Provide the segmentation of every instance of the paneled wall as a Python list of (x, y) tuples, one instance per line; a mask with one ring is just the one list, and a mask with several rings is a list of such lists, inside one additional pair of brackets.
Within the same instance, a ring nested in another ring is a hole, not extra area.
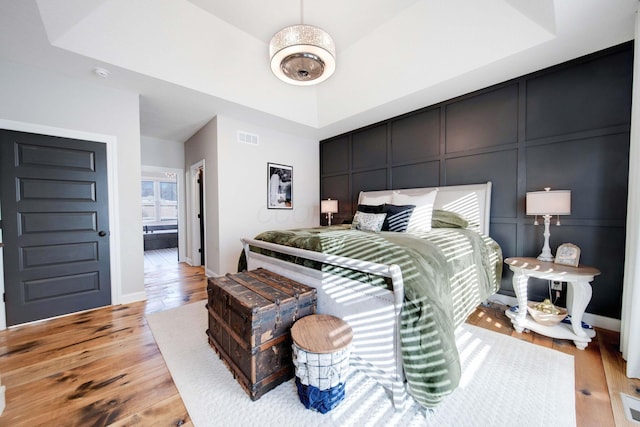
[[(466, 184), (493, 181), (490, 234), (501, 246), (505, 256), (538, 256), (543, 244), (543, 226), (533, 226), (533, 218), (525, 215), (525, 193), (547, 187), (572, 190), (572, 211), (570, 216), (561, 217), (561, 227), (552, 225), (550, 244), (554, 253), (558, 245), (567, 242), (577, 244), (582, 250), (581, 263), (599, 268), (603, 272), (593, 283), (593, 298), (586, 311), (619, 319), (622, 289), (629, 151), (633, 47), (631, 42), (625, 44), (369, 126), (321, 142), (321, 197), (338, 199), (340, 212), (334, 217), (334, 223), (352, 219), (359, 191)], [(529, 289), (534, 299), (548, 295), (547, 282), (532, 280)], [(504, 269), (501, 293), (514, 296), (510, 270)]]

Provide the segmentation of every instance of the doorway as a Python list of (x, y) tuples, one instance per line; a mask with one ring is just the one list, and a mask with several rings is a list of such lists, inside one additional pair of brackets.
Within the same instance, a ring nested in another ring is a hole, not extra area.
[(2, 232), (5, 246), (3, 251), (5, 305), (7, 325), (14, 325), (111, 304), (109, 204), (107, 170), (107, 151), (104, 143), (30, 133), (2, 130), (0, 134), (0, 161), (2, 180), (0, 195), (2, 210)]
[(144, 255), (145, 271), (153, 270), (184, 261), (185, 245), (184, 204), (184, 171), (179, 169), (147, 166), (142, 166), (141, 193), (142, 204), (141, 209), (142, 214)]
[(199, 168), (197, 177), (196, 181), (198, 190), (198, 194), (197, 201), (199, 207), (198, 212), (199, 238), (200, 265), (205, 265), (205, 254), (204, 245), (205, 241), (204, 222), (204, 173), (203, 168)]
[(206, 189), (205, 178), (206, 174), (205, 161), (203, 159), (190, 167), (189, 204), (189, 226), (190, 230), (189, 234), (190, 238), (189, 251), (189, 263), (193, 266), (206, 266)]

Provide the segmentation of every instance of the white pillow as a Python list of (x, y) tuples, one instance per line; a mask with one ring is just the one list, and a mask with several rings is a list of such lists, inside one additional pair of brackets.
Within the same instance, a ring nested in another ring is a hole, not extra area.
[(366, 205), (381, 205), (386, 203), (389, 204), (391, 203), (392, 195), (391, 194), (375, 195), (370, 194), (368, 195), (362, 193), (361, 191), (359, 199), (359, 204)]
[(368, 231), (380, 232), (385, 219), (386, 215), (385, 213), (378, 214), (370, 213), (366, 213), (359, 211), (357, 211), (353, 219), (351, 228), (359, 230)]
[(437, 194), (437, 188), (427, 193), (419, 195), (410, 195), (393, 192), (392, 200), (392, 204), (397, 205), (415, 205), (416, 207), (411, 215), (407, 229), (407, 232), (418, 231), (431, 231), (431, 223), (435, 199)]

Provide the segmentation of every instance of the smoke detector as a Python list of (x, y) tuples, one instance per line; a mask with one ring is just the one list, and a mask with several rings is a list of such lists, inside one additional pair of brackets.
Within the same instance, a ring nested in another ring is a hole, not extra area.
[(93, 70), (94, 74), (102, 78), (108, 78), (110, 75), (110, 71), (107, 70), (107, 69), (99, 67), (95, 67)]

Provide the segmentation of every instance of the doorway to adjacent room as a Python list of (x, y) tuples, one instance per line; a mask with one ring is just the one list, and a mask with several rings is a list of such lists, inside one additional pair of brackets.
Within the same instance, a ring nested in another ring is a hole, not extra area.
[(181, 172), (174, 169), (143, 167), (141, 183), (142, 214), (144, 255), (145, 271), (177, 263), (180, 261), (180, 244), (183, 231), (181, 226), (180, 185)]

